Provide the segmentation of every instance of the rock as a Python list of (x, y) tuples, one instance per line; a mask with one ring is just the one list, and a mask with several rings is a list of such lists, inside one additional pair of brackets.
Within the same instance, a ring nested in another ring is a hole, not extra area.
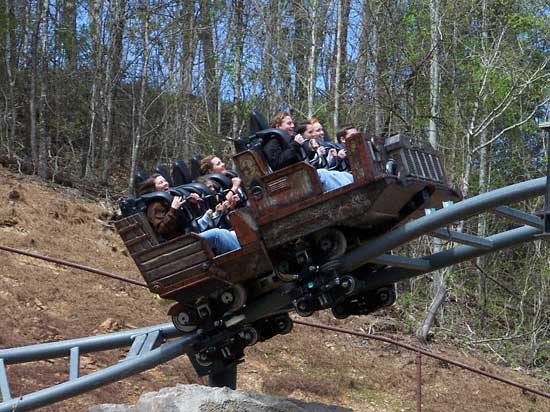
[(187, 385), (180, 384), (170, 388), (164, 388), (157, 392), (144, 393), (135, 405), (121, 405), (109, 404), (97, 405), (89, 408), (89, 412), (154, 412), (158, 411), (169, 412), (352, 412), (352, 409), (312, 402), (306, 402), (288, 398), (251, 394), (226, 388), (215, 388), (197, 385)]

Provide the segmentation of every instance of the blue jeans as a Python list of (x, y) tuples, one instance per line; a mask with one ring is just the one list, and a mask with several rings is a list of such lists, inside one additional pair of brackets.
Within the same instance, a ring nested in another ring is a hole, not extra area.
[(335, 171), (324, 169), (316, 169), (321, 182), (324, 193), (344, 186), (353, 182), (353, 177), (350, 173), (346, 172)]
[(209, 246), (213, 251), (215, 255), (220, 255), (240, 248), (240, 244), (234, 231), (231, 231), (224, 229), (213, 228), (200, 233), (200, 237), (201, 236), (206, 239)]

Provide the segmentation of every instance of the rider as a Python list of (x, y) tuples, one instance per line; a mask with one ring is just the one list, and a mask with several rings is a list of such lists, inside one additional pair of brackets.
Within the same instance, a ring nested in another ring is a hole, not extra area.
[[(307, 155), (308, 149), (308, 145), (303, 145), (306, 141), (302, 135), (294, 133), (294, 123), (290, 114), (283, 112), (278, 112), (272, 119), (270, 126), (285, 131), (291, 139), (290, 142), (282, 142), (273, 136), (263, 145), (263, 150), (271, 167), (276, 170), (303, 160)], [(331, 171), (324, 169), (316, 169), (324, 191), (328, 191), (336, 189), (353, 182), (353, 178), (350, 173), (344, 172)]]
[[(197, 194), (191, 194), (186, 200), (180, 196), (174, 196), (170, 204), (162, 198), (152, 200), (148, 205), (147, 210), (147, 217), (152, 226), (155, 231), (166, 239), (171, 239), (191, 231), (189, 218), (183, 217), (183, 214), (178, 212), (184, 205), (188, 201), (193, 204), (198, 202), (200, 198)], [(222, 254), (241, 248), (235, 232), (224, 229), (215, 228), (202, 231), (199, 235), (205, 239), (210, 247), (216, 255)], [(169, 192), (170, 190), (168, 182), (162, 175), (155, 173), (142, 184), (139, 189), (139, 195), (155, 192)]]

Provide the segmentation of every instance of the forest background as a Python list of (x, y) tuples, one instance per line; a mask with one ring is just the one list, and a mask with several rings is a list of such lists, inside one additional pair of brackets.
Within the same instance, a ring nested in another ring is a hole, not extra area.
[[(430, 141), (444, 158), (448, 177), (466, 197), (543, 175), (545, 143), (537, 124), (548, 119), (550, 92), (550, 6), (546, 0), (362, 0), (171, 0), (0, 0), (0, 159), (3, 164), (28, 170), (49, 181), (64, 175), (111, 195), (133, 187), (133, 173), (197, 154), (215, 153), (228, 158), (231, 148), (224, 137), (247, 135), (249, 113), (256, 109), (268, 117), (280, 110), (290, 111), (298, 122), (314, 116), (322, 122), (331, 137), (342, 124), (351, 124), (371, 136), (389, 135), (397, 131)], [(512, 366), (533, 367), (550, 376), (550, 286), (549, 251), (539, 242), (401, 284), (398, 305), (410, 327), (422, 339), (446, 335), (462, 345), (484, 349), (499, 361)], [(504, 228), (506, 224), (484, 215), (459, 225), (458, 230), (483, 235)], [(409, 247), (409, 254), (422, 255), (438, 245), (424, 239)], [(530, 212), (543, 209), (542, 200), (521, 205)]]

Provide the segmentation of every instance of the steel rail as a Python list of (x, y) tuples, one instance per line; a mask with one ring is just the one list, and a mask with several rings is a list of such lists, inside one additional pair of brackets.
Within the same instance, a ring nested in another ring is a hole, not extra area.
[(335, 332), (376, 340), (387, 343), (394, 344), (403, 348), (441, 361), (478, 374), (501, 382), (515, 387), (527, 392), (535, 394), (545, 398), (550, 399), (550, 394), (527, 386), (508, 379), (473, 367), (460, 362), (449, 359), (415, 346), (400, 342), (387, 337), (359, 332), (351, 330), (323, 324), (320, 324), (297, 320), (294, 320), (294, 323), (302, 325)]
[(26, 395), (0, 403), (0, 412), (17, 412), (28, 411), (63, 400), (120, 380), (152, 368), (187, 353), (191, 346), (196, 342), (200, 335), (196, 333), (181, 337), (137, 357), (130, 358), (99, 371), (73, 379), (63, 383)]
[(348, 273), (366, 264), (373, 259), (391, 250), (423, 235), (452, 223), (497, 207), (504, 204), (513, 203), (544, 194), (546, 185), (546, 176), (498, 189), (458, 202), (451, 206), (444, 208), (405, 224), (390, 232), (371, 240), (348, 253), (325, 265), (328, 271), (332, 271), (335, 266), (335, 262), (339, 264), (337, 271), (343, 273)]
[(8, 246), (0, 245), (0, 250), (2, 250), (27, 256), (34, 258), (43, 260), (65, 266), (74, 268), (92, 273), (97, 274), (118, 280), (139, 286), (146, 287), (148, 286), (145, 283), (138, 281), (112, 273), (80, 264), (61, 259), (22, 250)]
[(490, 249), (462, 245), (427, 256), (420, 258), (429, 262), (429, 269), (408, 269), (396, 267), (384, 267), (361, 278), (365, 280), (369, 290), (375, 289), (382, 286), (404, 280), (463, 262), (477, 257), (504, 249), (514, 247), (526, 242), (536, 240), (535, 236), (541, 233), (541, 230), (530, 226), (524, 226), (514, 229), (493, 235), (486, 238), (493, 243)]
[(37, 344), (6, 349), (0, 349), (0, 359), (3, 359), (5, 364), (23, 363), (69, 356), (71, 348), (78, 347), (81, 354), (119, 348), (131, 345), (135, 337), (139, 335), (144, 335), (159, 330), (161, 338), (169, 339), (177, 336), (181, 336), (181, 332), (177, 331), (172, 323), (166, 323), (153, 326), (81, 338)]

